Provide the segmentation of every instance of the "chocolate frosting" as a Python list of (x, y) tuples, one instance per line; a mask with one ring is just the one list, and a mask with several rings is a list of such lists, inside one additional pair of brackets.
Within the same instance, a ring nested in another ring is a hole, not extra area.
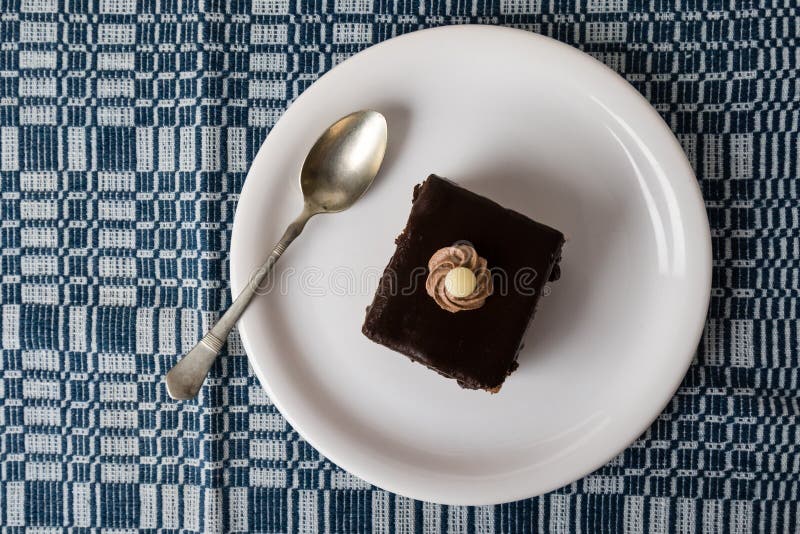
[[(415, 188), (411, 213), (405, 228), (396, 241), (397, 247), (379, 284), (362, 329), (369, 339), (406, 355), (413, 360), (457, 381), (462, 387), (496, 391), (517, 365), (516, 360), (528, 324), (533, 315), (545, 285), (560, 257), (564, 238), (561, 232), (500, 206), (445, 179), (432, 176)], [(457, 313), (444, 312), (421, 285), (410, 285), (420, 268), (425, 268), (435, 251), (447, 244), (457, 244), (467, 240), (487, 260), (492, 272), (510, 273), (504, 288), (499, 285), (503, 279), (493, 276), (494, 292), (479, 309)], [(523, 269), (538, 273), (529, 292), (512, 291), (513, 275)], [(413, 291), (399, 291), (403, 287), (415, 287)]]
[[(442, 309), (453, 313), (465, 310), (473, 310), (481, 307), (493, 291), (491, 276), (485, 259), (480, 257), (472, 246), (462, 244), (439, 249), (433, 254), (428, 263), (429, 274), (426, 281), (426, 291)], [(476, 277), (476, 286), (474, 291), (466, 297), (456, 297), (447, 292), (445, 285), (445, 279), (449, 271), (457, 267), (464, 267), (470, 269)]]

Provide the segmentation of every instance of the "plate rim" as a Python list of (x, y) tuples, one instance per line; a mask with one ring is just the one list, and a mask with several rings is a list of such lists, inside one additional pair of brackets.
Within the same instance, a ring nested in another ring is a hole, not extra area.
[(234, 260), (242, 232), (240, 212), (241, 202), (254, 167), (274, 131), (285, 122), (288, 110), (304, 101), (311, 87), (357, 57), (369, 54), (386, 47), (395, 46), (397, 42), (418, 39), (432, 33), (490, 33), (522, 36), (566, 53), (584, 61), (589, 60), (604, 73), (609, 83), (643, 104), (642, 111), (650, 116), (650, 122), (657, 124), (666, 132), (684, 167), (679, 179), (690, 178), (689, 197), (681, 206), (682, 211), (688, 207), (698, 208), (701, 235), (693, 238), (702, 254), (702, 271), (693, 278), (702, 286), (702, 312), (691, 336), (687, 328), (686, 337), (694, 348), (683, 358), (682, 372), (670, 381), (669, 394), (658, 403), (658, 409), (641, 424), (632, 428), (619, 447), (604, 455), (599, 455), (590, 468), (562, 476), (545, 485), (544, 489), (509, 489), (503, 494), (489, 498), (476, 496), (470, 499), (453, 499), (448, 496), (437, 496), (427, 492), (398, 486), (389, 481), (376, 479), (372, 474), (353, 466), (353, 462), (327, 450), (314, 438), (309, 438), (305, 429), (298, 425), (269, 385), (267, 370), (252, 356), (254, 348), (244, 327), (236, 326), (249, 362), (262, 387), (272, 403), (295, 431), (324, 457), (344, 470), (376, 487), (411, 498), (440, 504), (477, 506), (502, 504), (545, 494), (578, 480), (602, 467), (626, 449), (647, 430), (670, 403), (691, 366), (707, 321), (711, 297), (713, 253), (710, 226), (701, 189), (693, 168), (674, 133), (650, 102), (619, 74), (589, 54), (555, 39), (522, 29), (484, 24), (464, 24), (421, 29), (385, 40), (360, 51), (327, 71), (290, 103), (264, 139), (249, 166), (237, 205), (230, 237), (229, 266), (229, 289), (233, 299), (243, 285), (236, 272)]

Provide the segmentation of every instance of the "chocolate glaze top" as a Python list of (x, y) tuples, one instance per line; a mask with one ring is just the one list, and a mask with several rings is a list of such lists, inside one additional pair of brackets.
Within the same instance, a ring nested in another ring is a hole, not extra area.
[[(541, 291), (559, 260), (564, 238), (562, 233), (432, 174), (426, 181), (414, 188), (412, 209), (405, 229), (396, 240), (397, 248), (382, 278), (363, 327), (364, 334), (369, 338), (459, 381), (464, 387), (491, 389), (499, 387), (513, 367), (527, 327), (534, 313)], [(504, 272), (508, 281), (504, 285), (496, 274), (494, 292), (479, 309), (453, 313), (441, 309), (427, 293), (424, 286), (428, 261), (434, 251), (467, 240), (488, 263), (490, 270)], [(514, 279), (527, 275), (531, 277), (522, 293), (515, 288)]]

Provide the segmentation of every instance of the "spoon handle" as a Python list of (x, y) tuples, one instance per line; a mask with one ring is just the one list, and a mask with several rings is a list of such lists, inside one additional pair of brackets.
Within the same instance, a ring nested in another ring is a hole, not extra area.
[(227, 310), (206, 335), (177, 363), (168, 372), (165, 379), (168, 394), (175, 400), (187, 400), (195, 397), (203, 383), (208, 372), (225, 343), (230, 332), (257, 292), (261, 283), (287, 248), (302, 231), (308, 220), (313, 214), (310, 210), (304, 209), (300, 216), (291, 223), (262, 266), (251, 275), (249, 282)]

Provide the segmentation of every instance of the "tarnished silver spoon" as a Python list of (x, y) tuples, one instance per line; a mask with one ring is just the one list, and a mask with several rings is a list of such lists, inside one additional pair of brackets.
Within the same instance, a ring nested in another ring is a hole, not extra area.
[(284, 251), (301, 232), (309, 219), (317, 214), (339, 212), (348, 208), (360, 198), (372, 183), (383, 161), (387, 143), (387, 124), (384, 116), (378, 112), (366, 110), (353, 113), (342, 118), (328, 128), (316, 142), (305, 159), (300, 176), (300, 184), (304, 199), (303, 211), (289, 226), (262, 266), (251, 278), (249, 283), (219, 320), (191, 351), (182, 358), (166, 375), (167, 391), (172, 398), (179, 400), (191, 399), (196, 396), (211, 366), (223, 347), (229, 333), (251, 301), (257, 289)]

